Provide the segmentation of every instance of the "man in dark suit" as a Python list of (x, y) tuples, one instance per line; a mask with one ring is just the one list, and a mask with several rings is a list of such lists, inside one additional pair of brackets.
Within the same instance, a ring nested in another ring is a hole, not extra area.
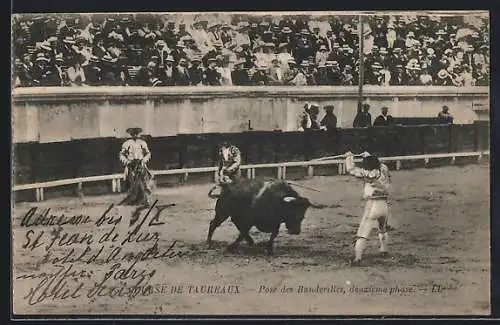
[(381, 115), (378, 116), (374, 121), (373, 126), (387, 126), (392, 125), (394, 124), (394, 120), (392, 116), (390, 115), (388, 115), (388, 108), (386, 107), (382, 107), (381, 110)]
[(371, 123), (372, 119), (371, 118), (371, 114), (369, 113), (370, 105), (368, 104), (363, 104), (361, 108), (359, 109), (357, 114), (354, 120), (353, 125), (354, 128), (359, 127), (371, 127)]
[(244, 67), (246, 60), (245, 59), (241, 59), (235, 63), (235, 70), (232, 71), (232, 75), (231, 77), (234, 85), (241, 86), (245, 86), (250, 85), (250, 79), (248, 74), (248, 70)]
[(442, 110), (443, 111), (439, 112), (438, 117), (443, 123), (448, 124), (453, 124), (453, 116), (450, 114), (448, 106), (444, 105), (443, 107), (442, 105)]
[(190, 77), (187, 66), (187, 62), (185, 58), (181, 58), (177, 67), (174, 68), (174, 72), (173, 76), (175, 85), (177, 85), (186, 86), (190, 84)]
[(203, 76), (203, 85), (220, 86), (221, 84), (221, 74), (217, 71), (216, 66), (216, 59), (214, 58), (210, 58), (207, 60), (208, 64), (208, 68), (204, 71)]
[(337, 124), (337, 118), (333, 112), (334, 110), (334, 106), (332, 105), (325, 105), (324, 109), (326, 113), (320, 123), (320, 128), (325, 130), (330, 133), (331, 133), (336, 130)]
[(188, 69), (188, 73), (190, 77), (190, 81), (191, 85), (196, 85), (194, 86), (200, 85), (202, 84), (203, 68), (199, 66), (201, 62), (201, 58), (197, 56), (191, 60), (191, 67)]

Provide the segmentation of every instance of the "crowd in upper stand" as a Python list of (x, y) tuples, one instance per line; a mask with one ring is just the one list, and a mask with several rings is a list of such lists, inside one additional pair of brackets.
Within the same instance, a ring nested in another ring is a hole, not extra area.
[[(359, 44), (357, 16), (284, 16), (280, 18), (244, 15), (233, 15), (222, 22), (215, 17), (195, 17), (189, 21), (182, 16), (136, 14), (132, 15), (56, 15), (30, 15), (16, 16), (13, 25), (13, 82), (15, 87), (78, 86), (128, 86), (276, 85), (304, 86), (309, 85), (357, 85), (359, 77)], [(489, 27), (487, 17), (385, 16), (363, 16), (364, 83), (371, 85), (432, 85), (455, 86), (489, 86)]]

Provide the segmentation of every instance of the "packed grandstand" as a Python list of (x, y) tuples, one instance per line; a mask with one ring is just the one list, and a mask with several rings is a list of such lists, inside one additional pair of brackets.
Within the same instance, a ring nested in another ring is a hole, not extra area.
[[(55, 14), (51, 15), (24, 15), (13, 17), (13, 82), (15, 87), (80, 86), (124, 86), (283, 85), (297, 86), (316, 85), (358, 85), (360, 52), (358, 16), (336, 15), (271, 16), (244, 14), (197, 15), (105, 14)], [(452, 16), (372, 15), (363, 17), (363, 32), (364, 84), (385, 86), (395, 85), (489, 86), (489, 17)]]

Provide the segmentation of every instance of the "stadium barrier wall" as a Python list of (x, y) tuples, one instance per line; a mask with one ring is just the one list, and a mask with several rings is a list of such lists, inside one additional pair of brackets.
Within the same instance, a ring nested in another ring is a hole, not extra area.
[[(133, 126), (142, 127), (145, 133), (155, 137), (164, 137), (186, 134), (243, 132), (248, 130), (263, 131), (279, 130), (289, 132), (297, 130), (297, 120), (305, 102), (316, 102), (321, 106), (333, 103), (340, 128), (351, 128), (357, 109), (358, 87), (319, 86), (303, 87), (278, 87), (274, 86), (230, 87), (83, 87), (17, 88), (12, 92), (13, 108), (12, 113), (13, 143), (39, 142), (45, 143), (97, 138), (124, 137), (126, 128)], [(389, 107), (391, 115), (397, 118), (424, 118), (435, 117), (443, 105), (449, 105), (455, 124), (469, 124), (479, 120), (489, 120), (489, 87), (460, 87), (364, 86), (364, 101), (371, 103), (373, 120), (383, 105)], [(321, 108), (319, 119), (324, 113)]]
[[(329, 133), (325, 131), (301, 132), (257, 131), (234, 133), (219, 133), (189, 134), (167, 137), (146, 137), (153, 156), (149, 165), (152, 171), (168, 171), (157, 176), (157, 182), (161, 185), (175, 185), (185, 182), (193, 167), (196, 173), (205, 173), (205, 177), (201, 181), (213, 181), (216, 161), (217, 146), (224, 140), (229, 140), (241, 148), (243, 161), (247, 165), (282, 164), (292, 163), (287, 174), (298, 173), (304, 175), (309, 174), (307, 161), (318, 158), (341, 154), (349, 150), (358, 153), (366, 150), (383, 157), (432, 157), (432, 155), (449, 154), (445, 157), (453, 157), (462, 153), (472, 153), (489, 151), (489, 122), (479, 122), (474, 124), (458, 125), (441, 125), (405, 126), (339, 129)], [(123, 174), (123, 168), (117, 158), (123, 139), (109, 137), (108, 138), (82, 139), (63, 142), (45, 143), (34, 142), (13, 144), (13, 182), (19, 191), (28, 193), (16, 195), (21, 200), (34, 200), (31, 184), (40, 184), (46, 182), (89, 177), (96, 178), (96, 183), (114, 178), (110, 176)], [(118, 184), (106, 182), (104, 187), (100, 184), (85, 186), (87, 193), (105, 193), (115, 191)], [(276, 170), (268, 170), (260, 175), (276, 177)], [(74, 195), (75, 186), (68, 186), (66, 190)]]

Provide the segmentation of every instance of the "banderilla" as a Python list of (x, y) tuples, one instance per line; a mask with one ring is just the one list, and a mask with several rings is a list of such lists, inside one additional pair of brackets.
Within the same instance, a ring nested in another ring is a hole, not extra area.
[[(313, 159), (310, 161), (315, 161), (332, 160), (341, 158), (345, 158), (346, 156), (345, 154), (341, 154), (341, 155), (332, 156), (328, 156), (319, 158)], [(357, 155), (353, 155), (353, 157), (362, 157), (362, 154), (355, 154)]]
[[(288, 184), (299, 187), (310, 190), (317, 192), (321, 192), (320, 190), (310, 187), (300, 184), (289, 181), (286, 181)], [(276, 179), (272, 178), (264, 178), (265, 181), (276, 181)]]

